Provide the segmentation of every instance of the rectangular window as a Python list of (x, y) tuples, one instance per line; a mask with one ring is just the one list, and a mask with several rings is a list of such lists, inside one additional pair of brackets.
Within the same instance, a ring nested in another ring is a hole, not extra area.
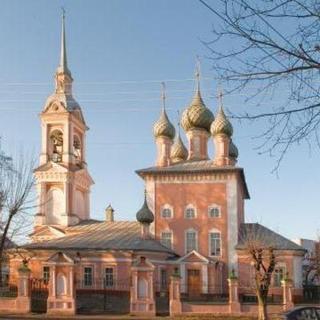
[(83, 272), (84, 279), (83, 277), (84, 282), (84, 286), (92, 286), (93, 280), (93, 272), (92, 267), (84, 267), (84, 274)]
[(197, 245), (196, 232), (194, 231), (188, 231), (186, 234), (186, 253), (188, 253), (194, 250), (197, 250)]
[(171, 209), (169, 208), (163, 208), (162, 211), (162, 217), (165, 218), (171, 218), (172, 214), (171, 213)]
[(113, 268), (112, 268), (108, 267), (110, 268), (105, 268), (105, 287), (113, 287), (114, 285), (114, 272)]
[(45, 284), (48, 284), (50, 277), (50, 268), (48, 266), (44, 266), (43, 269), (43, 279)]
[(220, 211), (219, 207), (213, 207), (209, 208), (209, 217), (211, 218), (215, 218), (220, 217)]
[(160, 282), (161, 290), (163, 290), (167, 289), (167, 271), (165, 269), (161, 269), (160, 278)]
[(220, 233), (216, 232), (212, 232), (214, 233), (210, 233), (210, 255), (213, 256), (220, 256), (221, 254), (221, 238)]
[(185, 218), (190, 219), (195, 218), (195, 209), (193, 208), (187, 208), (185, 212)]
[(166, 246), (166, 247), (171, 249), (172, 247), (172, 233), (170, 232), (162, 232), (161, 235), (161, 241), (160, 241), (162, 245)]

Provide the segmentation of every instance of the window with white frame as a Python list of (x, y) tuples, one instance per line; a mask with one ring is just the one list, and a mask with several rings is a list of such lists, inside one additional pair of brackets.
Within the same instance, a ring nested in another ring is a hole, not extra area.
[(185, 212), (185, 218), (190, 219), (192, 219), (196, 217), (196, 212), (194, 207), (190, 205), (186, 207)]
[(281, 282), (284, 278), (286, 270), (285, 266), (281, 265), (282, 266), (276, 266), (275, 271), (274, 269), (273, 280), (273, 286), (276, 287), (281, 287)]
[(209, 233), (209, 246), (210, 250), (209, 255), (212, 256), (220, 256), (221, 254), (221, 236), (220, 232), (216, 231), (213, 231)]
[(50, 267), (48, 266), (44, 266), (43, 269), (43, 279), (45, 284), (48, 284), (50, 277)]
[(86, 266), (85, 268), (84, 266), (83, 273), (83, 282), (84, 286), (92, 286), (93, 280), (93, 268), (90, 266)]
[(173, 212), (172, 208), (170, 206), (166, 205), (162, 207), (161, 212), (161, 217), (164, 218), (172, 218)]
[(212, 218), (217, 218), (221, 216), (221, 214), (220, 207), (215, 205), (211, 206), (210, 206), (208, 210), (209, 217)]
[(191, 229), (189, 230), (187, 230), (185, 234), (185, 249), (186, 253), (188, 253), (194, 250), (197, 250), (197, 233), (195, 230)]
[(160, 241), (162, 245), (166, 246), (166, 247), (171, 249), (172, 247), (172, 232), (170, 231), (163, 231), (161, 234), (161, 239)]
[(108, 267), (106, 268), (105, 269), (105, 287), (113, 287), (114, 285), (114, 269), (112, 267)]

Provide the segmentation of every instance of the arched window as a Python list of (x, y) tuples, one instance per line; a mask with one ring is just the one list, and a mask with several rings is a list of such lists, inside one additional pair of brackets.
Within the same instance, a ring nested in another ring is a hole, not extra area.
[(47, 195), (46, 204), (46, 216), (47, 224), (52, 225), (59, 224), (60, 222), (61, 216), (64, 210), (64, 195), (62, 190), (58, 188), (53, 188), (48, 191)]
[(217, 218), (221, 216), (221, 212), (220, 207), (216, 205), (213, 205), (208, 208), (208, 214), (210, 218)]
[(221, 234), (218, 230), (214, 229), (210, 231), (209, 236), (209, 255), (212, 256), (221, 256)]
[(197, 240), (198, 242), (197, 235), (197, 231), (193, 229), (190, 229), (185, 232), (185, 250), (186, 254), (194, 250), (197, 251), (198, 249), (198, 245)]
[(81, 142), (80, 138), (76, 135), (75, 134), (73, 141), (73, 152), (76, 162), (80, 162), (82, 158), (82, 149)]
[(166, 246), (168, 248), (172, 249), (172, 241), (173, 243), (172, 235), (172, 231), (168, 230), (169, 231), (165, 231), (161, 232), (161, 237), (160, 241), (162, 245)]
[(50, 156), (52, 161), (56, 162), (60, 162), (62, 161), (63, 147), (63, 133), (59, 130), (54, 130), (50, 135)]
[(148, 294), (148, 284), (146, 279), (139, 277), (138, 282), (138, 298), (143, 299), (147, 298)]
[(173, 214), (173, 210), (171, 206), (166, 204), (166, 205), (163, 206), (161, 210), (161, 217), (164, 218), (172, 218)]
[(281, 287), (281, 282), (284, 278), (286, 273), (286, 267), (284, 263), (280, 263), (276, 265), (273, 276), (273, 286), (276, 287)]
[(65, 275), (61, 273), (59, 273), (57, 277), (57, 296), (67, 295), (67, 280)]
[(196, 217), (196, 211), (193, 205), (188, 205), (185, 210), (185, 218), (190, 219), (192, 219)]

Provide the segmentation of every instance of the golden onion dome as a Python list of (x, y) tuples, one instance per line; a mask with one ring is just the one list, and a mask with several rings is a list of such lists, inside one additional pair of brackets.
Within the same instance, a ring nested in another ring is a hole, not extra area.
[(188, 151), (183, 142), (179, 134), (173, 145), (171, 149), (171, 153), (170, 157), (173, 163), (174, 163), (187, 160), (188, 156)]
[(153, 127), (153, 133), (155, 138), (162, 136), (167, 137), (171, 139), (174, 139), (175, 135), (175, 129), (171, 122), (169, 120), (166, 112), (164, 108), (161, 113), (160, 117)]
[(222, 107), (220, 105), (218, 112), (214, 121), (212, 122), (210, 130), (212, 135), (214, 136), (218, 134), (224, 134), (228, 136), (229, 137), (231, 137), (233, 133), (233, 128), (231, 123), (226, 116), (224, 112)]
[(203, 101), (199, 90), (197, 90), (193, 99), (189, 107), (183, 112), (181, 120), (181, 124), (184, 130), (188, 131), (192, 129), (204, 129), (209, 132), (211, 124), (214, 120), (214, 116), (212, 112), (206, 107)]
[(233, 143), (232, 139), (231, 139), (229, 147), (229, 156), (232, 158), (237, 159), (239, 154), (237, 146)]

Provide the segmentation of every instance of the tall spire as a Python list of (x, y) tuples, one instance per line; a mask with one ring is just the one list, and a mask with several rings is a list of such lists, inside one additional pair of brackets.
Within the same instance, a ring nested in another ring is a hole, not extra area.
[(62, 73), (66, 73), (70, 75), (72, 75), (71, 74), (68, 68), (67, 61), (66, 43), (65, 26), (65, 10), (66, 9), (62, 8), (62, 19), (61, 24), (62, 22), (61, 31), (61, 44), (60, 59), (60, 63), (57, 72)]
[(55, 77), (56, 79), (56, 93), (63, 94), (71, 95), (72, 87), (72, 81), (73, 81), (70, 70), (68, 69), (67, 60), (66, 44), (65, 27), (65, 11), (63, 7), (62, 9), (62, 20), (61, 39), (61, 43), (60, 62), (58, 68), (57, 68)]

